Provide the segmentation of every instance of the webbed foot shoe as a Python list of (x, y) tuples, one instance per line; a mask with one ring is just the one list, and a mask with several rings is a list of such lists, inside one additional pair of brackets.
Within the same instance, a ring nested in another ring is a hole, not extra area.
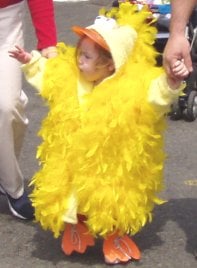
[(103, 245), (103, 251), (106, 263), (111, 264), (125, 263), (133, 259), (134, 260), (139, 260), (140, 258), (140, 251), (135, 243), (127, 235), (121, 236), (116, 235), (118, 234), (113, 234), (105, 239)]
[(94, 240), (93, 236), (89, 233), (87, 226), (82, 222), (79, 222), (75, 225), (71, 224), (67, 224), (62, 238), (62, 248), (63, 252), (67, 255), (69, 255), (74, 251), (78, 252), (79, 253), (84, 253), (86, 250), (88, 246), (93, 246), (94, 244)]

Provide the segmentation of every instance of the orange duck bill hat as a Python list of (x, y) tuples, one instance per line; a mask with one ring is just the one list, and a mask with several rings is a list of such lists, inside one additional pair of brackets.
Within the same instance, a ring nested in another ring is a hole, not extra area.
[(110, 51), (109, 47), (103, 38), (96, 30), (92, 29), (85, 28), (78, 26), (73, 26), (72, 29), (73, 32), (77, 34), (77, 35), (81, 37), (86, 36), (88, 37), (93, 41), (99, 45), (104, 49), (108, 51)]

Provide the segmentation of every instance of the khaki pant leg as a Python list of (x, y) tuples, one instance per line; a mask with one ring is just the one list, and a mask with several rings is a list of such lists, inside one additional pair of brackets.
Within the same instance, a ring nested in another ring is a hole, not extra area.
[(28, 120), (25, 115), (24, 110), (27, 103), (27, 97), (21, 89), (21, 73), (20, 64), (14, 59), (9, 57), (8, 50), (13, 49), (15, 45), (23, 46), (23, 31), (22, 27), (23, 11), (24, 10), (23, 3), (20, 3), (6, 8), (0, 9), (0, 87), (0, 183), (4, 190), (13, 197), (16, 198), (21, 196), (24, 190), (24, 180), (18, 162), (18, 158)]

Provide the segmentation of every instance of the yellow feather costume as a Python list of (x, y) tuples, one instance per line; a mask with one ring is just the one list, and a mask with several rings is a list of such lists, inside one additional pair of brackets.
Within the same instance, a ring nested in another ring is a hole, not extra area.
[(64, 216), (69, 209), (71, 198), (74, 194), (78, 213), (87, 216), (86, 224), (93, 235), (105, 236), (117, 230), (121, 234), (136, 234), (146, 223), (152, 219), (152, 211), (155, 204), (163, 203), (156, 195), (161, 191), (163, 182), (163, 163), (164, 159), (163, 144), (163, 132), (165, 124), (165, 117), (158, 115), (156, 108), (147, 101), (150, 84), (152, 80), (156, 78), (163, 72), (160, 68), (154, 67), (156, 54), (152, 46), (154, 39), (155, 29), (144, 22), (149, 14), (146, 9), (136, 13), (136, 7), (127, 3), (120, 5), (120, 9), (113, 9), (107, 13), (104, 9), (100, 12), (110, 17), (115, 17), (120, 25), (129, 24), (136, 30), (138, 36), (129, 59), (111, 79), (107, 79), (97, 86), (86, 96), (84, 105), (80, 105), (77, 93), (77, 86), (79, 75), (75, 60), (75, 48), (70, 47), (63, 44), (58, 44), (59, 54), (57, 58), (48, 60), (46, 67), (41, 94), (49, 103), (49, 112), (42, 124), (39, 134), (44, 142), (38, 147), (38, 156), (42, 165), (41, 169), (36, 173), (33, 179), (34, 190), (31, 196), (35, 210), (36, 220), (40, 222), (43, 228), (52, 230), (56, 238), (65, 227)]

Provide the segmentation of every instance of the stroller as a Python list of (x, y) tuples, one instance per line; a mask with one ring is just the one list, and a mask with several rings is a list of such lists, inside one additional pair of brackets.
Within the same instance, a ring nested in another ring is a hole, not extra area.
[[(178, 100), (172, 105), (171, 110), (169, 114), (171, 120), (175, 120), (184, 119), (189, 122), (194, 121), (197, 117), (197, 7), (193, 12), (188, 24), (186, 32), (186, 35), (191, 45), (191, 55), (193, 66), (193, 71), (185, 81), (186, 83), (186, 87), (184, 90), (184, 94), (178, 98)], [(160, 54), (157, 59), (157, 65), (160, 66), (162, 65), (162, 53), (167, 42), (169, 35), (169, 25), (171, 14), (171, 8), (170, 4), (154, 4), (154, 0), (150, 1), (147, 0), (148, 5), (153, 14), (156, 19), (156, 26), (158, 30), (157, 38), (155, 44), (156, 49)], [(145, 4), (145, 1), (141, 1), (131, 0), (131, 4), (137, 4), (141, 5)], [(112, 6), (117, 7), (121, 1), (113, 1)]]

